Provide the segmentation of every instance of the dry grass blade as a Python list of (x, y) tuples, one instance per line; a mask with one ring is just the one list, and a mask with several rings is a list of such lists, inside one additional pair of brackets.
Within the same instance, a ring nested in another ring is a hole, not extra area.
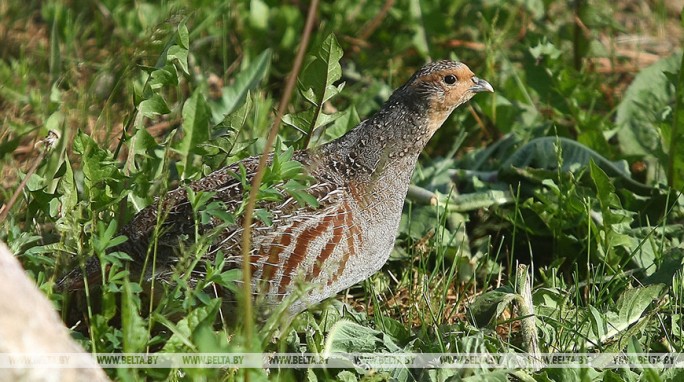
[(293, 68), (288, 78), (284, 92), (280, 101), (276, 116), (270, 129), (264, 152), (260, 158), (256, 173), (253, 179), (244, 216), (242, 240), (242, 263), (243, 285), (247, 286), (244, 291), (242, 300), (244, 323), (244, 333), (247, 346), (251, 348), (252, 344), (253, 322), (253, 317), (251, 295), (251, 279), (249, 255), (251, 246), (251, 228), (258, 190), (263, 178), (268, 156), (278, 134), (278, 129), (295, 86), (297, 77), (300, 71), (313, 27), (319, 0), (313, 0), (310, 4), (304, 29), (297, 54), (294, 61)]

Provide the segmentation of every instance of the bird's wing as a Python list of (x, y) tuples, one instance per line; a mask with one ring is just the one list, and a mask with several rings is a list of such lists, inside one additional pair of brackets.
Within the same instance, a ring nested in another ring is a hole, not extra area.
[[(112, 250), (128, 253), (133, 259), (133, 266), (140, 267), (155, 249), (158, 269), (163, 269), (177, 262), (181, 245), (195, 242), (196, 231), (202, 236), (211, 235), (209, 239), (211, 244), (206, 255), (210, 261), (219, 249), (228, 257), (234, 259), (239, 256), (242, 230), (242, 220), (239, 216), (234, 224), (227, 224), (219, 219), (214, 219), (209, 223), (195, 229), (195, 221), (192, 206), (188, 199), (187, 187), (194, 191), (212, 192), (211, 201), (221, 201), (227, 213), (235, 213), (247, 196), (243, 182), (247, 184), (251, 182), (256, 173), (259, 157), (250, 157), (216, 171), (184, 187), (176, 188), (137, 213), (132, 220), (120, 230), (120, 234), (127, 236), (128, 240)], [(340, 186), (323, 179), (314, 179), (308, 190), (309, 194), (322, 203), (317, 206), (302, 206), (281, 189), (282, 201), (261, 202), (256, 206), (270, 212), (272, 216), (272, 224), (268, 225), (255, 218), (253, 225), (253, 238), (256, 231), (271, 231), (290, 217), (325, 207), (329, 202), (327, 195)], [(83, 288), (83, 273), (79, 269), (72, 272), (58, 282), (59, 289), (73, 290)], [(89, 280), (96, 280), (101, 273), (99, 263), (94, 257), (86, 263), (85, 272)], [(303, 151), (294, 153), (293, 159), (300, 162), (309, 169), (316, 164), (308, 152)], [(239, 173), (245, 173), (244, 181), (240, 178)]]
[[(219, 201), (227, 213), (235, 213), (246, 199), (245, 185), (251, 182), (256, 173), (259, 157), (254, 156), (218, 170), (184, 187), (176, 188), (137, 213), (132, 220), (120, 230), (120, 234), (129, 237), (127, 241), (112, 250), (128, 253), (139, 266), (145, 262), (146, 258), (156, 251), (155, 259), (160, 269), (175, 264), (180, 258), (179, 248), (198, 241), (196, 237), (197, 232), (204, 239), (208, 238), (209, 249), (204, 257), (211, 261), (220, 249), (226, 258), (231, 259), (233, 263), (238, 264), (241, 251), (242, 227), (243, 221), (239, 215), (234, 224), (227, 224), (219, 218), (214, 217), (195, 229), (195, 215), (187, 194), (187, 187), (196, 192), (209, 192), (213, 193), (209, 202)], [(259, 202), (256, 207), (269, 212), (271, 223), (267, 224), (256, 218), (252, 226), (252, 237), (257, 242), (259, 236), (265, 236), (278, 231), (278, 227), (288, 223), (293, 217), (304, 216), (329, 207), (337, 199), (330, 197), (339, 191), (340, 186), (329, 179), (314, 178), (307, 192), (319, 202), (318, 206), (302, 205), (284, 191), (281, 184), (274, 185), (281, 195), (281, 200)], [(303, 164), (305, 169), (312, 169), (320, 164), (306, 150), (294, 153), (293, 159)], [(256, 250), (258, 243), (254, 247), (253, 256), (257, 256)], [(90, 267), (99, 271), (99, 267)], [(238, 176), (242, 172), (244, 177)]]
[[(163, 263), (173, 261), (175, 253), (184, 236), (192, 235), (194, 240), (195, 231), (194, 214), (187, 193), (187, 187), (196, 192), (213, 192), (212, 200), (221, 201), (224, 205), (227, 213), (233, 213), (243, 201), (244, 186), (236, 174), (242, 165), (246, 174), (247, 181), (251, 181), (256, 171), (258, 163), (258, 157), (251, 157), (242, 161), (215, 171), (203, 178), (193, 182), (185, 187), (179, 187), (158, 198), (154, 203), (138, 212), (130, 222), (121, 229), (121, 234), (128, 236), (128, 241), (116, 249), (127, 253), (138, 261), (143, 261), (148, 251), (151, 239), (156, 236), (159, 261)], [(208, 227), (204, 227), (198, 233), (204, 233)]]

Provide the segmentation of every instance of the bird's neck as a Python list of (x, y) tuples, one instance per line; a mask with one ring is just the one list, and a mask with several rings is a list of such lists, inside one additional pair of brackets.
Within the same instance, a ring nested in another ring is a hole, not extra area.
[(395, 179), (408, 182), (419, 155), (436, 129), (444, 120), (434, 121), (428, 117), (427, 105), (401, 100), (390, 99), (377, 113), (341, 137), (321, 148), (336, 158), (334, 159), (344, 165), (345, 170), (350, 167), (354, 170), (352, 175), (359, 179), (377, 179), (384, 178), (385, 173), (390, 172)]

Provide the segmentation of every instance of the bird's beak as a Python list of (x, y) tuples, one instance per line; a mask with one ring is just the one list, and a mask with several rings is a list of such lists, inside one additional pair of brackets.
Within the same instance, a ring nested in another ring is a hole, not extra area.
[(470, 91), (475, 92), (494, 92), (494, 90), (492, 86), (486, 81), (477, 77), (472, 77), (472, 81), (474, 82), (474, 85), (469, 88)]

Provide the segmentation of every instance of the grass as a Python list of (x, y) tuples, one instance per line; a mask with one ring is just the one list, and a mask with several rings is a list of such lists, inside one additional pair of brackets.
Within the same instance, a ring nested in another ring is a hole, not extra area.
[[(296, 2), (244, 1), (225, 2), (176, 0), (158, 3), (24, 1), (0, 4), (0, 58), (0, 139), (0, 198), (6, 211), (0, 234), (38, 285), (59, 307), (75, 338), (92, 352), (236, 352), (248, 349), (265, 352), (463, 352), (498, 353), (530, 351), (531, 335), (537, 335), (540, 352), (682, 352), (682, 154), (676, 149), (682, 133), (681, 23), (665, 1), (637, 5), (627, 2), (527, 2), (522, 5), (501, 3), (390, 1), (358, 4), (352, 1), (322, 2), (294, 97), (287, 105), (276, 145), (286, 164), (287, 149), (316, 145), (337, 137), (375, 110), (419, 66), (429, 59), (458, 58), (495, 87), (496, 94), (478, 97), (454, 113), (429, 144), (414, 175), (415, 190), (407, 200), (395, 250), (382, 272), (318, 307), (301, 314), (286, 328), (275, 313), (269, 321), (258, 323), (253, 336), (245, 336), (244, 326), (226, 323), (236, 312), (226, 311), (204, 286), (214, 284), (231, 289), (239, 274), (222, 271), (220, 258), (208, 266), (206, 284), (193, 285), (179, 275), (154, 305), (127, 271), (125, 255), (107, 252), (119, 240), (116, 231), (157, 195), (271, 146), (265, 141), (294, 60), (306, 19), (306, 6)], [(351, 367), (345, 370), (320, 370), (109, 369), (110, 377), (123, 380), (243, 379), (440, 380), (447, 378), (549, 380), (678, 380), (679, 369), (606, 368), (519, 370), (463, 369), (397, 369), (366, 371)], [(94, 255), (112, 268), (100, 287), (78, 296), (66, 296), (53, 290), (56, 279)], [(193, 200), (196, 221), (222, 213), (201, 194)], [(529, 264), (532, 284), (531, 298), (521, 291), (518, 264)], [(208, 242), (196, 235), (185, 252), (189, 265)], [(292, 176), (297, 174), (269, 169), (265, 187)], [(61, 137), (48, 152), (39, 143), (51, 130)], [(530, 333), (524, 312), (534, 307), (536, 329)], [(296, 187), (290, 191), (303, 200), (308, 196)], [(255, 209), (255, 218), (268, 220), (268, 214)]]

